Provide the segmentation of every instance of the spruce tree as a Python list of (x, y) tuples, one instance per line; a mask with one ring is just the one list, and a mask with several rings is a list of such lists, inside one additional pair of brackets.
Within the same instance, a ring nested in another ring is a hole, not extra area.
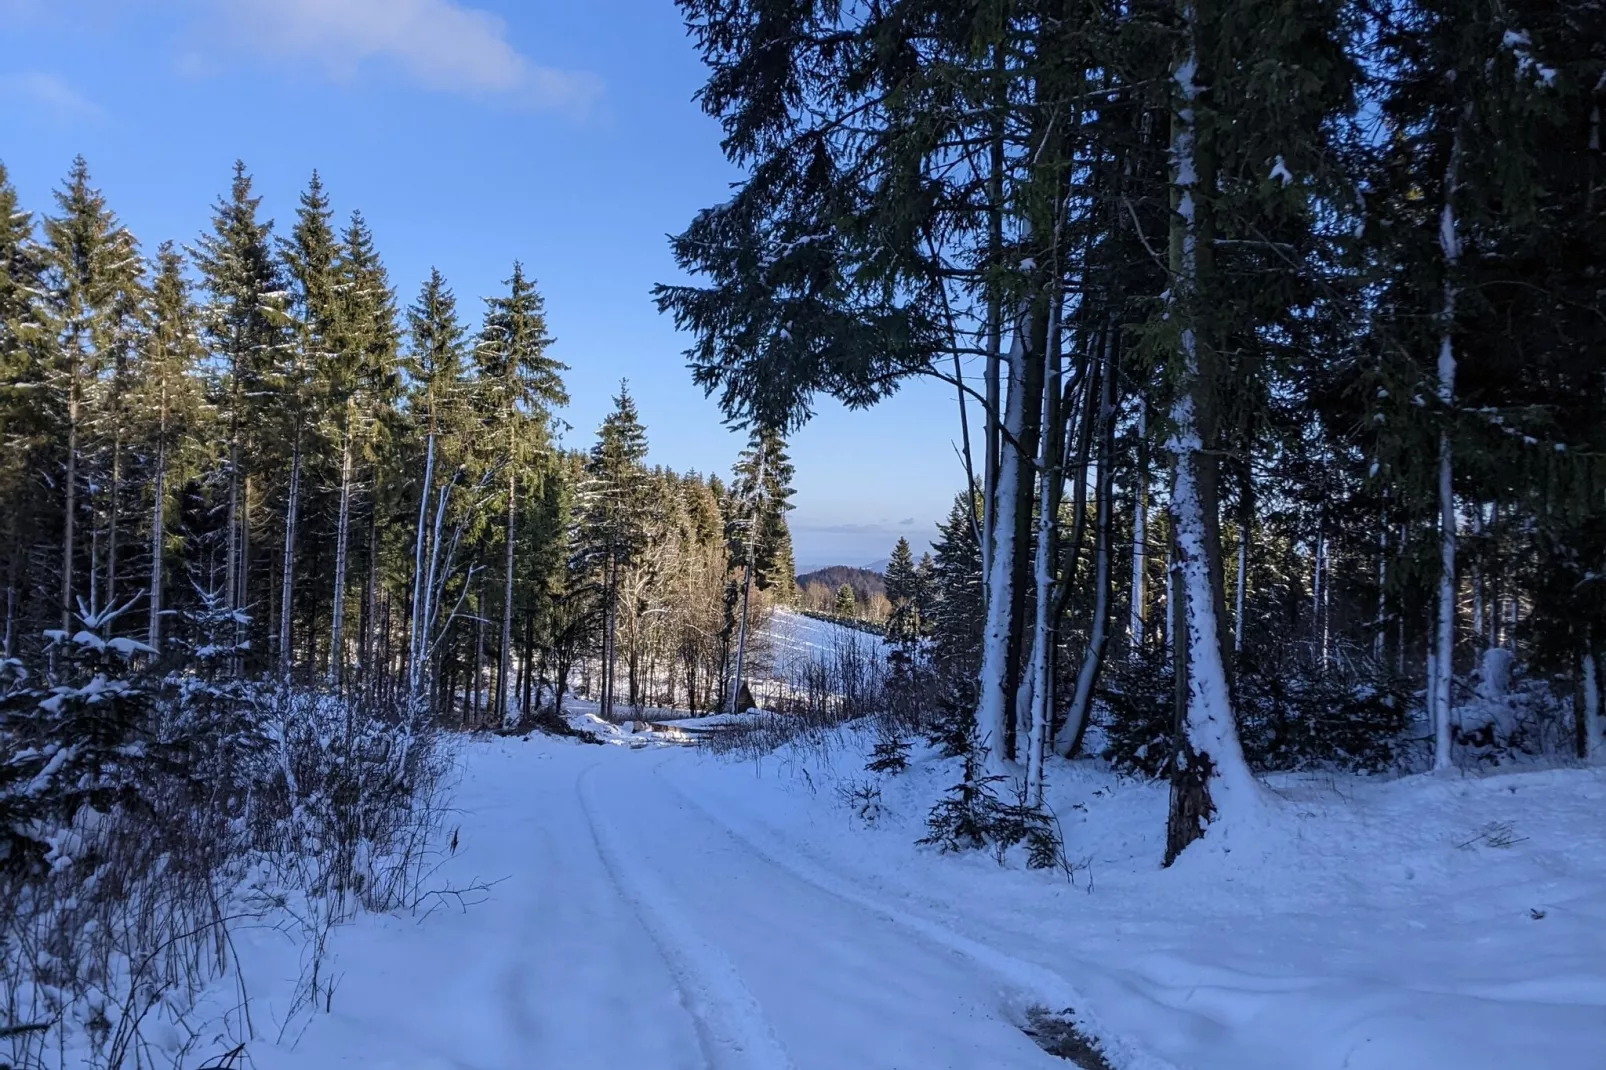
[(24, 538), (37, 526), (35, 496), (27, 491), (37, 478), (34, 460), (47, 435), (42, 413), (35, 400), (34, 387), (41, 382), (45, 369), (41, 362), (42, 326), (37, 315), (36, 296), (40, 291), (41, 258), (33, 239), (33, 215), (21, 209), (4, 166), (0, 163), (0, 508), (7, 513), (3, 549), (5, 564), (4, 622), (0, 637), (0, 656), (11, 657), (17, 653), (19, 616), (23, 608), (25, 555)]
[[(414, 425), (423, 439), (422, 473), (416, 488), (417, 499), (409, 616), (408, 705), (418, 703), (433, 656), (433, 629), (436, 612), (435, 578), (440, 550), (437, 535), (443, 525), (450, 491), (465, 457), (468, 408), (465, 329), (457, 318), (455, 298), (438, 270), (433, 269), (414, 304), (407, 310), (411, 343), (405, 366), (413, 387), (409, 405)], [(439, 473), (446, 473), (446, 487), (438, 491)]]
[(475, 352), (480, 384), (479, 398), (489, 442), (495, 443), (504, 471), (501, 484), (505, 489), (504, 572), (498, 670), (493, 706), (499, 719), (507, 715), (512, 698), (510, 679), (519, 494), (521, 486), (532, 482), (546, 448), (552, 410), (568, 402), (560, 375), (567, 368), (546, 354), (553, 341), (546, 329), (544, 302), (518, 261), (514, 263), (506, 295), (487, 299), (485, 320)]
[(332, 268), (335, 281), (339, 331), (332, 362), (328, 396), (328, 418), (340, 448), (328, 681), (337, 689), (344, 685), (347, 656), (346, 617), (353, 503), (357, 491), (358, 465), (373, 459), (373, 444), (392, 420), (392, 407), (400, 392), (397, 362), (398, 337), (394, 296), (363, 216), (354, 212), (342, 236)]
[(54, 194), (59, 214), (43, 220), (44, 299), (38, 307), (48, 341), (45, 379), (62, 473), (60, 607), (62, 630), (69, 630), (80, 600), (96, 613), (103, 603), (96, 585), (101, 562), (90, 547), (87, 584), (79, 580), (78, 568), (82, 561), (80, 525), (88, 520), (92, 544), (99, 536), (94, 500), (85, 516), (82, 489), (102, 461), (97, 449), (106, 428), (96, 422), (134, 333), (125, 312), (137, 298), (140, 263), (136, 241), (111, 212), (101, 192), (91, 186), (87, 165), (81, 156), (75, 159), (62, 188)]
[(203, 458), (207, 416), (197, 368), (203, 351), (183, 257), (170, 241), (159, 247), (151, 288), (150, 321), (129, 390), (135, 447), (149, 459), (146, 475), (149, 486), (149, 549), (148, 618), (145, 643), (154, 650), (160, 650), (167, 603), (170, 507), (178, 492), (195, 473), (196, 464)]
[(261, 198), (253, 194), (252, 181), (243, 162), (236, 162), (229, 194), (214, 205), (211, 230), (200, 238), (192, 252), (206, 298), (201, 306), (201, 325), (216, 368), (211, 390), (224, 432), (223, 457), (225, 493), (223, 585), (225, 607), (236, 615), (236, 643), (243, 642), (243, 624), (248, 609), (249, 537), (249, 484), (251, 466), (263, 446), (262, 435), (273, 398), (267, 388), (290, 340), (288, 295), (272, 245), (272, 221), (258, 218)]
[(922, 625), (920, 614), (921, 592), (916, 563), (907, 538), (900, 537), (891, 553), (885, 573), (887, 596), (892, 608), (887, 624), (887, 637), (906, 645), (912, 644), (921, 635)]
[(295, 320), (294, 345), (285, 347), (273, 380), (283, 440), (290, 444), (281, 562), (278, 629), (275, 634), (279, 671), (287, 675), (291, 667), (298, 539), (303, 495), (303, 477), (309, 453), (315, 458), (325, 455), (326, 442), (320, 436), (331, 407), (337, 410), (346, 378), (336, 352), (342, 323), (337, 302), (336, 245), (330, 203), (316, 170), (299, 200), (296, 220), (289, 239), (281, 242), (282, 255), (292, 288), (290, 307)]
[(620, 594), (625, 572), (635, 564), (647, 538), (644, 517), (648, 486), (644, 462), (647, 451), (646, 435), (626, 383), (622, 383), (612, 412), (605, 418), (586, 461), (580, 493), (579, 521), (581, 534), (578, 556), (598, 577), (602, 594), (602, 674), (599, 701), (601, 716), (608, 717), (613, 714)]

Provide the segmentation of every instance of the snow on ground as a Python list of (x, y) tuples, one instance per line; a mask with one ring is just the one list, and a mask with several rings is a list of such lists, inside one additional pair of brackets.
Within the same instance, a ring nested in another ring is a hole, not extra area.
[[(757, 844), (771, 844), (798, 868), (865, 893), (1006, 968), (1050, 1006), (1065, 1002), (1129, 1048), (1188, 1070), (1316, 1070), (1406, 1068), (1599, 1070), (1606, 1056), (1606, 770), (1570, 770), (1392, 781), (1329, 777), (1282, 777), (1271, 784), (1283, 801), (1271, 825), (1230, 845), (1206, 839), (1169, 870), (1159, 870), (1166, 800), (1163, 788), (1114, 777), (1089, 763), (1056, 766), (1050, 801), (1061, 820), (1077, 878), (1000, 869), (990, 856), (942, 857), (913, 847), (931, 800), (959, 777), (954, 762), (919, 761), (902, 776), (878, 778), (862, 773), (862, 745), (828, 755), (781, 754), (757, 778), (752, 767), (678, 764), (670, 770), (678, 788)], [(878, 784), (883, 802), (876, 827), (855, 829), (851, 806), (831, 804), (841, 785)]]
[(876, 634), (847, 628), (842, 625), (809, 616), (784, 607), (776, 607), (758, 633), (771, 651), (778, 666), (805, 659), (827, 664), (845, 642), (852, 642), (878, 654), (884, 650), (885, 640)]
[[(1600, 1070), (1606, 1035), (1606, 770), (1397, 780), (1286, 778), (1273, 785), (1285, 801), (1274, 824), (1228, 849), (1207, 840), (1162, 872), (1163, 789), (1113, 777), (1090, 763), (1055, 768), (1052, 799), (1078, 870), (1074, 881), (976, 855), (946, 858), (914, 845), (929, 801), (955, 777), (952, 762), (919, 759), (906, 774), (878, 779), (862, 772), (862, 739), (831, 753), (781, 753), (762, 764), (722, 762), (692, 748), (599, 746), (539, 738), (479, 740), (465, 746), (457, 849), (436, 879), (446, 886), (495, 881), (463, 908), (449, 898), (429, 917), (368, 917), (333, 934), (329, 1012), (296, 1021), (284, 1044), (256, 1043), (250, 1053), (261, 1070), (363, 1068), (715, 1068), (719, 1070), (1003, 1070), (1068, 1066), (1038, 1049), (1018, 1028), (1028, 1007), (1070, 1008), (1103, 1035), (1113, 1066), (1189, 1070), (1402, 1070), (1406, 1068)], [(297, 972), (272, 932), (242, 937), (246, 974), (258, 977), (257, 1031), (272, 1036), (283, 1013), (262, 977)], [(883, 813), (867, 828), (838, 789), (879, 783)]]

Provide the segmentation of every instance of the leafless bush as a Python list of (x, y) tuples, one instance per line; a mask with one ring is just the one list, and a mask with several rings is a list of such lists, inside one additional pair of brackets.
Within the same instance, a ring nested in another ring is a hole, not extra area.
[(129, 663), (135, 650), (96, 639), (96, 619), (71, 640), (57, 640), (72, 683), (43, 687), (10, 662), (0, 678), (0, 978), (0, 1064), (28, 1068), (181, 1066), (194, 1051), (201, 1025), (216, 1025), (217, 999), (200, 1008), (216, 979), (234, 975), (233, 1011), (224, 1011), (226, 1032), (242, 1041), (253, 1036), (247, 993), (232, 952), (231, 929), (247, 919), (292, 925), (308, 949), (300, 1004), (327, 1003), (322, 950), (329, 927), (360, 909), (385, 910), (416, 903), (430, 866), (448, 760), (424, 719), (397, 708), (365, 705), (328, 695), (189, 672), (160, 681), (144, 680)]

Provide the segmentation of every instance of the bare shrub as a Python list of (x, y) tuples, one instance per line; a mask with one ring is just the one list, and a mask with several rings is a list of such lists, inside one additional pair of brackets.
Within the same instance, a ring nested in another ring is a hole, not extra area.
[(327, 1003), (329, 988), (321, 970), (323, 941), (331, 926), (359, 909), (386, 910), (415, 903), (430, 867), (448, 759), (425, 718), (403, 709), (344, 700), (335, 695), (236, 680), (217, 668), (230, 652), (166, 679), (151, 679), (140, 667), (148, 650), (129, 640), (101, 638), (116, 613), (84, 614), (81, 632), (53, 635), (53, 682), (12, 660), (0, 665), (0, 913), (0, 1048), (0, 1063), (32, 1068), (183, 1065), (201, 1036), (199, 1000), (216, 979), (233, 972), (235, 993), (225, 1030), (240, 1041), (254, 1036), (247, 993), (232, 954), (231, 928), (248, 919), (292, 924), (309, 950), (299, 1004)]

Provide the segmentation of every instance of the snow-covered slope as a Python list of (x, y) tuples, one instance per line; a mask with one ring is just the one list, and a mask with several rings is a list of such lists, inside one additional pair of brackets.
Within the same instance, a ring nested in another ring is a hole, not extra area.
[[(429, 918), (367, 918), (334, 934), (330, 1012), (294, 1022), (299, 1046), (252, 1045), (259, 1068), (714, 1068), (818, 1070), (1063, 1067), (1020, 1031), (1030, 1005), (1071, 1010), (1103, 1036), (1113, 1066), (1189, 1070), (1600, 1070), (1606, 1034), (1606, 771), (1573, 770), (1486, 777), (1378, 782), (1308, 778), (1273, 785), (1285, 801), (1272, 827), (1230, 847), (1206, 839), (1170, 870), (1159, 870), (1164, 791), (1085, 768), (1058, 768), (1053, 793), (1077, 876), (1000, 868), (987, 856), (942, 857), (914, 845), (927, 804), (954, 776), (950, 763), (922, 760), (897, 778), (866, 776), (859, 750), (781, 754), (763, 765), (725, 763), (685, 748), (600, 747), (540, 739), (480, 741), (466, 747), (458, 845), (437, 879), (458, 888), (493, 880), (464, 910), (450, 895)], [(243, 940), (259, 1032), (273, 1033), (286, 1010), (273, 994), (275, 935), (263, 931)], [(868, 784), (881, 790), (880, 820), (866, 828), (837, 789)]]

